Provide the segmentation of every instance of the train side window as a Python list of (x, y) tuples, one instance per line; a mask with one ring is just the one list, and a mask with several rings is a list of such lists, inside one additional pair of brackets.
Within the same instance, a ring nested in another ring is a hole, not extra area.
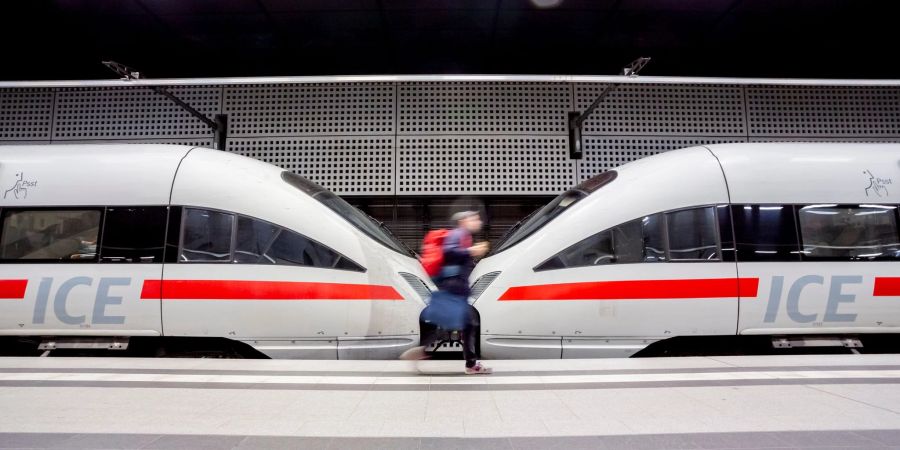
[(643, 262), (655, 262), (667, 260), (666, 250), (667, 246), (665, 228), (665, 218), (662, 213), (646, 216), (640, 220), (643, 238)]
[(57, 210), (44, 209), (38, 210), (23, 210), (5, 209), (2, 215), (2, 229), (0, 233), (0, 261), (56, 261), (80, 262), (97, 261), (97, 245), (102, 217), (102, 209), (77, 210), (73, 209)]
[(234, 215), (222, 212), (191, 208), (184, 208), (183, 230), (180, 262), (230, 262), (232, 258), (232, 230), (234, 223)]
[(282, 228), (263, 257), (277, 264), (314, 267), (326, 269), (335, 269), (352, 270), (358, 272), (365, 272), (365, 270), (357, 264), (331, 249), (298, 233)]
[(269, 223), (242, 216), (238, 218), (234, 263), (249, 264), (273, 264), (276, 262), (271, 258), (265, 255), (266, 251), (271, 245), (279, 230), (279, 227)]
[(820, 204), (800, 207), (798, 213), (803, 258), (807, 260), (839, 260), (846, 261), (900, 259), (900, 244), (897, 232), (896, 206), (870, 204), (864, 205), (846, 205)]
[(789, 205), (732, 205), (732, 213), (738, 260), (743, 262), (766, 261), (798, 261), (800, 257), (800, 250), (794, 216), (794, 207)]
[(644, 244), (644, 234), (645, 230), (643, 224), (645, 223), (643, 219), (636, 219), (617, 226), (610, 230), (613, 244), (615, 258), (609, 262), (623, 263), (644, 262), (647, 254)]
[(593, 235), (569, 247), (536, 267), (536, 271), (619, 263), (657, 262), (666, 260), (665, 252), (664, 219), (662, 214), (655, 214), (641, 218), (633, 220)]
[(362, 272), (366, 271), (362, 267), (331, 249), (302, 235), (286, 229), (280, 229), (277, 235), (263, 256), (263, 259), (275, 264), (286, 265), (292, 265), (349, 270)]
[(104, 263), (162, 263), (167, 219), (167, 208), (163, 206), (152, 206), (150, 207), (107, 207), (100, 249), (100, 261)]
[(719, 253), (716, 232), (716, 220), (714, 207), (704, 207), (676, 211), (668, 213), (666, 219), (669, 244), (669, 253), (671, 260), (706, 261), (717, 261), (721, 259)]
[(607, 230), (588, 237), (580, 242), (569, 247), (564, 250), (535, 268), (536, 271), (597, 265), (612, 263), (616, 260), (612, 245), (611, 230)]

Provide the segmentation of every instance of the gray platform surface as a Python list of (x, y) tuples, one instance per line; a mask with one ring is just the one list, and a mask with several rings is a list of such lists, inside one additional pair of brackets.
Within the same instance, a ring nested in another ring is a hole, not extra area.
[(496, 373), (489, 376), (463, 376), (461, 361), (306, 361), (86, 358), (0, 358), (0, 448), (562, 448), (900, 448), (900, 355), (833, 355), (646, 359), (491, 361)]

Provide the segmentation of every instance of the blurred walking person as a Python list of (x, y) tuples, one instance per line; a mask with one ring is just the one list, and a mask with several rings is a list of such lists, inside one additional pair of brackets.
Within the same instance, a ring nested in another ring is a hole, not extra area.
[(459, 211), (450, 218), (457, 226), (452, 230), (436, 230), (429, 232), (424, 239), (422, 260), (423, 265), (437, 286), (438, 291), (432, 294), (429, 304), (420, 314), (420, 323), (422, 339), (419, 346), (408, 350), (401, 355), (401, 359), (414, 360), (429, 358), (425, 350), (436, 341), (439, 330), (461, 332), (466, 374), (489, 374), (493, 371), (478, 361), (478, 343), (480, 327), (477, 311), (467, 302), (471, 292), (469, 278), (475, 266), (475, 260), (482, 257), (489, 251), (487, 242), (474, 243), (473, 234), (481, 231), (483, 224), (478, 211)]

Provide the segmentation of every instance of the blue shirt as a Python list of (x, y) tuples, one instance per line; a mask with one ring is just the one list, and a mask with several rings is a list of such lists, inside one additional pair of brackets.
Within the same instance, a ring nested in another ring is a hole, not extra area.
[(444, 264), (437, 281), (438, 289), (468, 298), (471, 292), (469, 284), (469, 278), (475, 266), (474, 260), (468, 251), (472, 244), (472, 235), (461, 226), (450, 231), (444, 240), (443, 247)]

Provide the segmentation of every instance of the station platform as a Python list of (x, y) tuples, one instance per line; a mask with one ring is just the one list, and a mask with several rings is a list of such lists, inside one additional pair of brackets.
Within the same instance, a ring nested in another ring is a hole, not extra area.
[(462, 361), (318, 361), (102, 358), (0, 358), (0, 448), (342, 448), (438, 449), (623, 448), (667, 449), (688, 448), (900, 448), (900, 355), (820, 355), (812, 356), (762, 356), (641, 359), (488, 361), (494, 375), (462, 376)]

